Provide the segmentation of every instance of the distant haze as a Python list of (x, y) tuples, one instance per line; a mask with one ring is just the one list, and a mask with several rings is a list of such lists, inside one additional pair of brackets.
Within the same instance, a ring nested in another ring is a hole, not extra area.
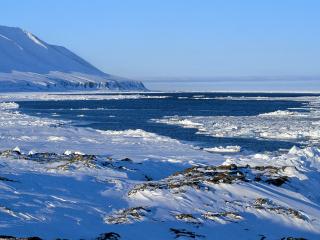
[[(304, 90), (320, 90), (318, 77), (309, 80), (313, 76), (320, 76), (320, 27), (320, 0), (271, 0), (265, 1), (243, 0), (227, 0), (223, 1), (205, 0), (163, 0), (159, 1), (141, 0), (106, 1), (102, 0), (89, 1), (85, 0), (70, 1), (60, 0), (30, 0), (26, 1), (14, 0), (1, 0), (0, 5), (1, 12), (0, 25), (17, 26), (27, 30), (50, 43), (65, 46), (102, 70), (111, 74), (146, 81), (146, 85), (152, 88), (157, 86), (162, 89), (167, 88), (209, 89), (218, 90), (225, 88), (251, 90), (269, 89)], [(216, 83), (218, 76), (260, 76), (247, 83), (227, 80), (223, 83)], [(184, 78), (185, 84), (178, 87), (167, 79)], [(263, 77), (277, 76), (282, 79), (282, 83), (275, 81), (262, 81)], [(295, 79), (300, 76), (308, 76), (307, 81), (303, 78)], [(206, 75), (206, 82), (198, 80)], [(293, 82), (286, 76), (293, 76)], [(162, 78), (167, 80), (159, 83)]]
[(226, 77), (204, 78), (154, 78), (141, 79), (150, 90), (171, 91), (198, 91), (227, 92), (233, 91), (234, 92), (301, 92), (320, 93), (320, 77), (307, 77), (303, 76), (299, 77), (261, 77)]

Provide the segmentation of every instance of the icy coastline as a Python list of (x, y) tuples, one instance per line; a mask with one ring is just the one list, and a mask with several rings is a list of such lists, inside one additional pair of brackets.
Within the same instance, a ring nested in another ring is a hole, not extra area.
[[(302, 237), (308, 239), (318, 239), (320, 235), (320, 196), (317, 190), (320, 166), (320, 152), (316, 125), (318, 120), (318, 102), (313, 99), (305, 107), (311, 110), (306, 113), (267, 114), (251, 117), (214, 117), (183, 118), (171, 117), (157, 121), (164, 121), (168, 124), (183, 124), (187, 127), (199, 128), (199, 132), (210, 134), (248, 134), (249, 124), (254, 127), (260, 138), (263, 131), (272, 134), (279, 131), (278, 139), (286, 121), (293, 131), (303, 126), (301, 139), (310, 145), (304, 148), (294, 147), (288, 151), (244, 154), (238, 146), (219, 147), (208, 149), (195, 149), (191, 146), (173, 139), (137, 129), (122, 131), (104, 131), (87, 128), (78, 128), (71, 126), (69, 122), (28, 116), (18, 112), (19, 106), (11, 96), (2, 95), (0, 106), (0, 164), (1, 168), (0, 181), (0, 228), (3, 235), (19, 237), (27, 237), (36, 236), (43, 239), (67, 238), (74, 239), (149, 239), (152, 232), (152, 239), (210, 239), (214, 238), (235, 239), (277, 239), (293, 237)], [(219, 123), (218, 127), (212, 129), (212, 122)], [(40, 99), (51, 96), (43, 94)], [(239, 131), (239, 122), (243, 130)], [(234, 124), (238, 128), (230, 128)]]

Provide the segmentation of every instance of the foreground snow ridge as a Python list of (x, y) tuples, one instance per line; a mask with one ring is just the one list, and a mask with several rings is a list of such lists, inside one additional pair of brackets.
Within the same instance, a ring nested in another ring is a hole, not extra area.
[(104, 73), (64, 47), (49, 44), (39, 39), (31, 33), (19, 28), (0, 26), (0, 92), (8, 91), (12, 92), (27, 91), (56, 91), (79, 90), (141, 90), (147, 90), (141, 82), (134, 81)]
[[(288, 151), (251, 154), (242, 152), (240, 146), (228, 146), (204, 149), (198, 149), (173, 139), (137, 129), (121, 131), (101, 131), (88, 128), (78, 128), (70, 126), (69, 122), (28, 116), (18, 112), (19, 105), (13, 102), (0, 103), (0, 231), (3, 239), (14, 239), (24, 237), (38, 237), (42, 239), (104, 239), (121, 240), (152, 239), (156, 240), (171, 239), (320, 239), (320, 194), (318, 190), (320, 163), (320, 149), (318, 144), (302, 148), (294, 147)], [(207, 123), (201, 119), (182, 121), (189, 126), (191, 121), (193, 127), (207, 127)], [(264, 119), (274, 121), (272, 116), (257, 116), (256, 123)], [(296, 116), (290, 115), (290, 121), (295, 122)], [(317, 113), (310, 112), (310, 119)]]

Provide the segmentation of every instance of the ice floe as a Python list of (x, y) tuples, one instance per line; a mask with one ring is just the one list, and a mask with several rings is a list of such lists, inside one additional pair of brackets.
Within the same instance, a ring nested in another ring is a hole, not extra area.
[(16, 109), (20, 108), (18, 107), (20, 106), (16, 103), (12, 102), (0, 102), (0, 110)]
[(155, 119), (156, 122), (181, 126), (185, 128), (194, 128), (198, 129), (198, 133), (218, 137), (237, 137), (263, 139), (267, 139), (288, 140), (299, 143), (312, 143), (310, 144), (320, 143), (320, 99), (319, 98), (313, 98), (306, 104), (303, 112), (284, 110), (286, 111), (278, 111), (260, 114), (256, 116), (184, 116), (169, 116), (162, 119)]
[(222, 147), (224, 146), (218, 146), (220, 147), (204, 148), (202, 149), (208, 152), (225, 153), (231, 153), (240, 152), (241, 148), (240, 146), (228, 146)]

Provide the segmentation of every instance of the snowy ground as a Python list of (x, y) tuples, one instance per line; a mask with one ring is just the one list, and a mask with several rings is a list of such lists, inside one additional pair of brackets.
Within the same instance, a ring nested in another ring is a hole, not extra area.
[[(237, 146), (216, 148), (198, 149), (178, 141), (141, 130), (113, 131), (102, 131), (86, 128), (74, 128), (67, 122), (26, 116), (18, 112), (18, 105), (10, 101), (18, 100), (17, 96), (1, 95), (0, 112), (0, 234), (20, 237), (37, 236), (44, 239), (66, 238), (71, 239), (254, 239), (279, 239), (291, 237), (303, 237), (307, 239), (320, 239), (320, 195), (317, 189), (320, 178), (319, 117), (319, 102), (317, 98), (309, 98), (303, 114), (293, 109), (287, 112), (279, 112), (250, 117), (201, 117), (197, 118), (169, 116), (164, 119), (154, 120), (174, 124), (198, 128), (201, 134), (229, 136), (242, 136), (258, 138), (289, 138), (309, 145), (302, 149), (295, 147), (288, 151), (244, 154)], [(29, 95), (19, 95), (19, 99), (38, 99)], [(51, 99), (51, 95), (40, 94), (40, 99)], [(70, 95), (61, 98), (70, 99)], [(144, 97), (138, 94), (133, 96)]]

